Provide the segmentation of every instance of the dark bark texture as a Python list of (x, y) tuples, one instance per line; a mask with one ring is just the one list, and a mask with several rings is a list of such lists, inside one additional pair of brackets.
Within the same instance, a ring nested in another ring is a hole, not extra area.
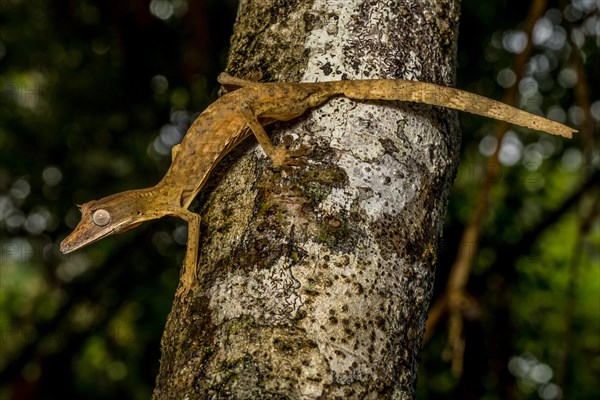
[[(302, 144), (313, 148), (306, 167), (277, 172), (252, 138), (222, 162), (196, 208), (203, 218), (199, 266), (199, 289), (185, 299), (175, 301), (163, 335), (161, 365), (154, 394), (154, 399), (387, 399), (413, 399), (420, 348), (434, 277), (434, 267), (450, 188), (457, 164), (459, 144), (456, 113), (447, 110), (416, 104), (381, 102), (353, 102), (339, 97), (291, 122), (268, 127), (274, 143), (288, 143), (292, 149)], [(231, 75), (267, 81), (304, 81), (377, 78), (410, 79), (453, 85), (459, 8), (457, 0), (355, 0), (349, 1), (243, 0), (234, 30), (227, 70)]]

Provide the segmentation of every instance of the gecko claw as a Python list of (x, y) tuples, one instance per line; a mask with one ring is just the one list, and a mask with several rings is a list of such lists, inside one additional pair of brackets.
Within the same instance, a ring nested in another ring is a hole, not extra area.
[(279, 146), (274, 149), (272, 159), (274, 168), (280, 168), (287, 169), (290, 167), (302, 167), (306, 166), (306, 158), (312, 151), (311, 147), (306, 146), (302, 146), (297, 149), (293, 150), (288, 150), (283, 146)]

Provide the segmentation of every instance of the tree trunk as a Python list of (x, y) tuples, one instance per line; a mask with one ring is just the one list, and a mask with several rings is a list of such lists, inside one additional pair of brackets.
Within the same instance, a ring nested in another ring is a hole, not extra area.
[[(407, 399), (414, 397), (420, 345), (434, 278), (434, 267), (448, 196), (458, 158), (457, 117), (452, 111), (417, 104), (350, 101), (341, 97), (289, 123), (275, 125), (269, 131), (276, 144), (288, 140), (293, 148), (303, 143), (313, 149), (306, 167), (288, 171), (276, 171), (252, 138), (228, 159), (212, 178), (215, 186), (209, 195), (201, 196), (202, 232), (199, 263), (199, 290), (182, 301), (175, 300), (163, 337), (161, 366), (154, 394), (155, 399), (237, 398), (242, 399), (384, 398)], [(354, 0), (334, 1), (255, 0), (242, 2), (235, 27), (227, 69), (231, 75), (268, 81), (313, 81), (374, 78), (411, 79), (453, 85), (459, 6), (455, 0)]]

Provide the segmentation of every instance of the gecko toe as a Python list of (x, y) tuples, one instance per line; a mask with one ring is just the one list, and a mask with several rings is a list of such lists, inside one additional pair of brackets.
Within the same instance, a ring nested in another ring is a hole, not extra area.
[(312, 149), (306, 146), (302, 146), (297, 149), (293, 150), (287, 150), (284, 146), (279, 146), (275, 148), (273, 159), (273, 163), (274, 167), (287, 169), (290, 167), (302, 167), (306, 166), (306, 157), (311, 153)]

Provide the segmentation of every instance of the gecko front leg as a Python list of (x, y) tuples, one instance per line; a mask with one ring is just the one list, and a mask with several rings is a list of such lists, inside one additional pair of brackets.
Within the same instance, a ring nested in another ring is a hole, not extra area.
[(311, 149), (305, 146), (303, 146), (296, 150), (287, 150), (284, 145), (276, 146), (274, 145), (258, 120), (256, 116), (247, 103), (240, 103), (240, 111), (263, 150), (272, 161), (273, 165), (278, 168), (282, 167), (297, 166), (302, 166), (306, 165), (305, 156), (311, 153)]
[(188, 233), (186, 254), (184, 262), (184, 269), (181, 278), (181, 282), (179, 288), (177, 289), (176, 296), (182, 298), (186, 296), (194, 289), (198, 287), (197, 267), (201, 216), (186, 209), (182, 209), (173, 214), (188, 222)]

